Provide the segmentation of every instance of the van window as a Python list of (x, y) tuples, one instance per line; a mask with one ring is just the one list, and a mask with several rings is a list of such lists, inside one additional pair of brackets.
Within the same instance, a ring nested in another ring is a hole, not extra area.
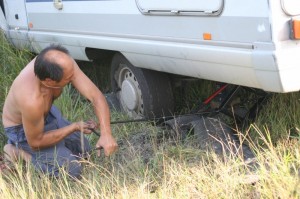
[(204, 0), (162, 0), (164, 1), (158, 0), (136, 0), (137, 5), (140, 11), (144, 14), (156, 14), (179, 15), (216, 15), (220, 14), (223, 8), (224, 2), (224, 0), (208, 0), (210, 1)]
[(286, 14), (291, 16), (300, 15), (300, 1), (298, 0), (281, 0), (281, 6), (283, 10)]

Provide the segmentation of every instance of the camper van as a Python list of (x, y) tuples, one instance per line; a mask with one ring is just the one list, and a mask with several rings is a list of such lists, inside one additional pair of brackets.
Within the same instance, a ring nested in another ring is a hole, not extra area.
[(58, 43), (66, 47), (76, 60), (91, 61), (99, 59), (111, 59), (110, 74), (112, 88), (120, 102), (122, 107), (130, 116), (137, 117), (145, 115), (166, 113), (172, 111), (174, 105), (170, 77), (177, 75), (194, 78), (204, 79), (259, 89), (266, 91), (280, 93), (300, 91), (300, 0), (292, 0), (167, 0), (162, 1), (156, 0), (0, 0), (1, 9), (0, 18), (0, 25), (8, 40), (17, 48), (27, 48), (36, 53), (51, 43)]

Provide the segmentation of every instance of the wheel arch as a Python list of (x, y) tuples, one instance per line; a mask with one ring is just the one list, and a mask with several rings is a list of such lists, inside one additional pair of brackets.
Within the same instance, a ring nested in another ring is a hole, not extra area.
[(85, 47), (85, 53), (89, 60), (96, 61), (101, 61), (103, 60), (108, 61), (109, 59), (110, 63), (113, 57), (116, 53), (120, 53), (118, 51), (108, 50), (95, 48), (91, 48), (87, 47), (86, 49)]

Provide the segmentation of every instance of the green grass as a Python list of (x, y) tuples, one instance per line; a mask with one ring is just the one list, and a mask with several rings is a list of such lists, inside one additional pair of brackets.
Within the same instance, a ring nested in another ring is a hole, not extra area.
[[(118, 152), (109, 157), (97, 157), (93, 153), (89, 159), (81, 163), (85, 165), (82, 180), (71, 180), (64, 171), (61, 178), (51, 179), (44, 175), (36, 173), (30, 164), (25, 167), (20, 164), (16, 164), (17, 172), (0, 175), (0, 198), (74, 198), (78, 199), (83, 198), (196, 198), (300, 198), (300, 135), (299, 130), (300, 114), (299, 93), (291, 93), (289, 94), (276, 94), (264, 108), (256, 122), (240, 133), (247, 136), (247, 140), (257, 157), (257, 169), (251, 170), (241, 158), (226, 157), (225, 159), (212, 152), (200, 150), (192, 140), (181, 140), (175, 136), (171, 138), (166, 130), (146, 122), (140, 123), (118, 124), (112, 125), (113, 134), (121, 145)], [(0, 104), (2, 108), (5, 97), (10, 85), (15, 77), (33, 56), (29, 52), (14, 50), (1, 35), (0, 69), (1, 91)], [(63, 94), (55, 103), (62, 111), (65, 117), (72, 121), (85, 120), (95, 118), (91, 104), (78, 95), (71, 87), (66, 87)], [(197, 96), (205, 97), (200, 88), (210, 88), (211, 84), (207, 83), (189, 87), (189, 97), (195, 99), (189, 104), (180, 104), (187, 109), (192, 108), (194, 103), (200, 100)], [(127, 119), (126, 116), (116, 112), (111, 112), (112, 121)], [(98, 137), (92, 133), (88, 138), (93, 145)], [(2, 147), (6, 140), (4, 136), (1, 136)], [(256, 181), (252, 185), (251, 181)]]
[(0, 104), (2, 108), (4, 101), (4, 100), (10, 86), (12, 82), (16, 76), (20, 71), (28, 62), (32, 57), (33, 55), (29, 52), (25, 50), (21, 51), (13, 48), (11, 46), (6, 40), (5, 36), (1, 33), (0, 34), (0, 44), (1, 42), (0, 51), (0, 58), (1, 62), (0, 73), (1, 74), (0, 79), (1, 84), (0, 91)]

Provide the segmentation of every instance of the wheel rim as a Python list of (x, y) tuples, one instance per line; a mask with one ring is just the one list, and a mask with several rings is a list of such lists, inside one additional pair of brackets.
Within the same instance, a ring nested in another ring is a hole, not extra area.
[(116, 78), (118, 86), (118, 87), (122, 89), (117, 93), (120, 102), (123, 109), (130, 117), (137, 118), (142, 118), (144, 114), (144, 108), (143, 103), (142, 94), (139, 83), (136, 78), (134, 74), (130, 68), (123, 64), (120, 64), (119, 70), (117, 71), (116, 72)]

